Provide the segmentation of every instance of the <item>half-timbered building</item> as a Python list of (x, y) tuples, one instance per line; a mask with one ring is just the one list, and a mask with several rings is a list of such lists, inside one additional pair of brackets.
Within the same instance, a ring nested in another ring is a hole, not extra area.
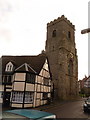
[(39, 54), (41, 55), (33, 56), (2, 56), (2, 85), (4, 86), (3, 99), (3, 103), (6, 104), (10, 104), (11, 107), (25, 108), (30, 107), (35, 107), (46, 104), (51, 97), (51, 76), (49, 68), (48, 60), (45, 54)]

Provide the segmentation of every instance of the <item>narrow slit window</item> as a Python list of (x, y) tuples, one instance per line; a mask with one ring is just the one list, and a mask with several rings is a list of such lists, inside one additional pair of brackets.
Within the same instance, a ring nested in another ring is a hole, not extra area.
[(68, 31), (68, 36), (69, 40), (71, 37), (71, 33), (72, 32)]

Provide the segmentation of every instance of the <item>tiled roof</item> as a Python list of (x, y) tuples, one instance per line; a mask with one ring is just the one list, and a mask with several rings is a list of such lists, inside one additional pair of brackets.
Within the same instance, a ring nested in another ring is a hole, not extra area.
[[(41, 54), (40, 54), (36, 56), (2, 56), (2, 73), (5, 74), (5, 69), (6, 65), (8, 62), (12, 62), (15, 67), (14, 70), (21, 66), (22, 65), (26, 63), (28, 67), (29, 71), (33, 71), (34, 70), (38, 75), (39, 73), (42, 68), (44, 64), (46, 59), (46, 55), (43, 53)], [(24, 70), (23, 67), (22, 70)]]

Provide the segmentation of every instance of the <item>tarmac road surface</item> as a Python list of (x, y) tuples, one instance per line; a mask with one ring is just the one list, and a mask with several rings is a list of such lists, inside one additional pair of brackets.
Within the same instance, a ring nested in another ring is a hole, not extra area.
[(67, 102), (65, 103), (61, 105), (61, 103), (59, 106), (59, 104), (56, 106), (45, 110), (45, 111), (50, 112), (56, 114), (57, 118), (85, 118), (90, 119), (90, 113), (85, 113), (84, 114), (83, 107), (84, 100), (77, 100), (79, 101)]

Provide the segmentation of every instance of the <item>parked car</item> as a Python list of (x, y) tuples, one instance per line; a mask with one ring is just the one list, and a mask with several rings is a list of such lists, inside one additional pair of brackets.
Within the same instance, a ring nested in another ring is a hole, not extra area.
[(84, 104), (83, 107), (84, 112), (86, 112), (90, 110), (90, 97), (87, 99), (86, 99)]
[(2, 114), (2, 116), (3, 120), (5, 120), (6, 117), (6, 119), (9, 118), (9, 119), (12, 118), (10, 119), (17, 118), (18, 120), (22, 118), (22, 120), (24, 119), (27, 120), (25, 119), (29, 120), (27, 119), (32, 120), (56, 120), (56, 115), (54, 114), (42, 111), (29, 109), (14, 109), (16, 110), (12, 110), (4, 111)]

